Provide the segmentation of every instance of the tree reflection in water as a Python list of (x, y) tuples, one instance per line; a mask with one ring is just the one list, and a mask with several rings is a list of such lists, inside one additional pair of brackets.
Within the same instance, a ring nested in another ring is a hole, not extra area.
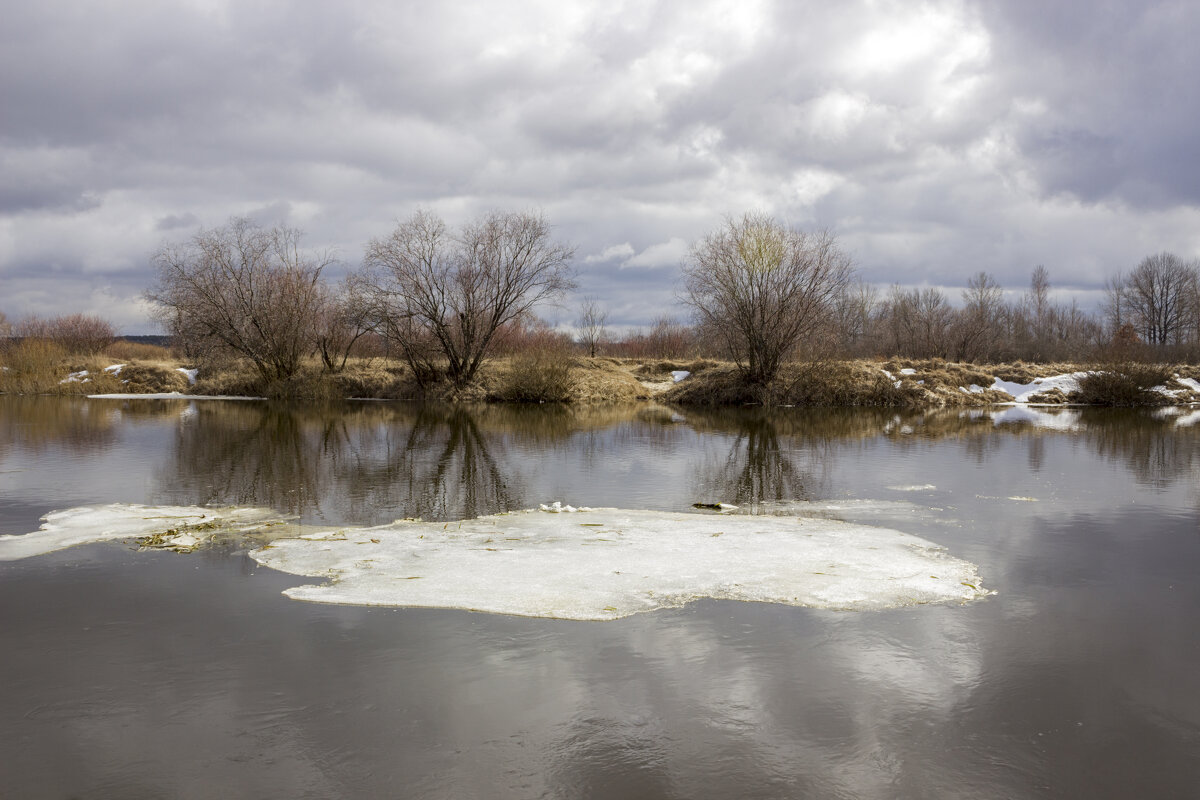
[(374, 524), (399, 518), (456, 519), (507, 510), (521, 499), (512, 480), (514, 468), (504, 462), (504, 441), (486, 435), (474, 414), (466, 408), (392, 404), (321, 407), (294, 407), (264, 404), (205, 402), (191, 406), (178, 427), (172, 474), (164, 476), (164, 487), (185, 487), (181, 501), (204, 504), (262, 505), (318, 522), (326, 518), (359, 524)]
[(730, 502), (751, 513), (768, 511), (771, 503), (813, 499), (827, 490), (834, 453), (829, 433), (838, 429), (845, 416), (820, 410), (807, 410), (797, 413), (774, 413), (758, 409), (732, 414), (712, 411), (699, 415), (689, 415), (689, 421), (708, 430), (720, 430), (728, 434), (729, 447), (723, 456), (706, 459), (700, 466), (698, 483), (707, 494), (703, 502)]
[[(643, 489), (637, 505), (725, 501), (756, 513), (774, 502), (830, 497), (834, 461), (849, 448), (887, 446), (879, 455), (900, 454), (941, 441), (955, 441), (982, 465), (1014, 437), (1028, 443), (1027, 467), (1042, 470), (1050, 440), (1067, 436), (1128, 471), (1138, 483), (1158, 487), (1195, 478), (1200, 467), (1200, 427), (1186, 410), (1075, 409), (1003, 419), (1003, 410), (954, 410), (914, 413), (875, 409), (672, 409), (660, 406), (553, 408), (435, 406), (404, 403), (349, 403), (326, 407), (297, 407), (254, 402), (122, 401), (5, 397), (0, 416), (0, 467), (50, 448), (69, 455), (62, 470), (79, 461), (80, 475), (138, 430), (169, 425), (175, 442), (161, 469), (155, 456), (156, 500), (180, 503), (262, 505), (318, 523), (379, 524), (399, 518), (458, 519), (511, 510), (552, 498), (531, 495), (565, 483), (581, 497), (598, 496), (606, 474), (637, 464), (641, 483), (625, 487), (614, 477), (606, 497)], [(562, 470), (563, 480), (547, 471)], [(142, 452), (152, 453), (148, 438)]]

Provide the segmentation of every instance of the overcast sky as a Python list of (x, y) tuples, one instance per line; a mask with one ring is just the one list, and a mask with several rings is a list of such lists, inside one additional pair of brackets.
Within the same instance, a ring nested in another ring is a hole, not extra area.
[(151, 282), (150, 256), (157, 247), (241, 215), (302, 228), (308, 246), (334, 249), (341, 263), (332, 277), (359, 264), (365, 243), (423, 206), (456, 224), (484, 210), (541, 210), (577, 251), (580, 291), (544, 316), (560, 323), (573, 321), (580, 296), (596, 296), (617, 324), (646, 324), (663, 313), (681, 314), (675, 295), (686, 244), (720, 224), (723, 215), (761, 209), (796, 227), (832, 227), (870, 283), (942, 286), (953, 295), (980, 269), (1019, 292), (1036, 264), (1045, 264), (1055, 289), (1091, 307), (1105, 279), (1155, 251), (1200, 257), (1200, 47), (1200, 3), (1107, 1), (853, 2), (619, 2), (253, 2), (242, 0), (79, 2), (0, 0), (0, 309), (12, 320), (28, 314), (97, 313), (128, 333), (156, 332), (138, 295)]

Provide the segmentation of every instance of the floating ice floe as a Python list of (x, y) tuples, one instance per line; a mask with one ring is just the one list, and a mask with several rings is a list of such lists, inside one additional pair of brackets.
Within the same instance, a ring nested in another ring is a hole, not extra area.
[(219, 509), (190, 506), (152, 506), (121, 504), (77, 507), (44, 515), (40, 530), (28, 534), (0, 536), (0, 561), (15, 560), (39, 555), (81, 544), (110, 540), (118, 540), (165, 534), (190, 536), (193, 540), (184, 546), (191, 547), (201, 541), (194, 534), (202, 532), (250, 530), (281, 519), (280, 515), (267, 509), (242, 507)]
[(285, 596), (307, 601), (386, 606), (449, 607), (506, 614), (582, 620), (614, 619), (643, 611), (680, 606), (698, 598), (719, 598), (835, 609), (872, 609), (936, 602), (963, 602), (987, 596), (973, 564), (951, 557), (935, 544), (898, 531), (829, 520), (776, 516), (732, 516), (612, 509), (596, 509), (570, 518), (533, 511), (491, 516), (451, 524), (404, 521), (373, 528), (339, 530), (280, 540), (250, 554), (261, 564), (285, 572), (325, 579), (326, 583), (300, 586), (284, 591)]
[(918, 492), (935, 490), (936, 486), (932, 484), (922, 484), (918, 485), (903, 485), (887, 486), (886, 488), (893, 491), (904, 492)]
[[(582, 620), (608, 620), (710, 597), (832, 609), (861, 610), (929, 603), (964, 602), (988, 596), (972, 563), (952, 557), (932, 542), (895, 530), (833, 520), (782, 516), (721, 515), (594, 508), (569, 514), (526, 511), (448, 523), (405, 520), (372, 528), (349, 528), (278, 539), (250, 554), (261, 564), (288, 573), (322, 579), (322, 583), (297, 586), (283, 593), (298, 600), (359, 605), (455, 608), (515, 615)], [(249, 530), (280, 518), (263, 509), (214, 509), (112, 505), (80, 508), (48, 515), (40, 532), (0, 538), (0, 559), (22, 558), (83, 542), (148, 536), (207, 523)]]

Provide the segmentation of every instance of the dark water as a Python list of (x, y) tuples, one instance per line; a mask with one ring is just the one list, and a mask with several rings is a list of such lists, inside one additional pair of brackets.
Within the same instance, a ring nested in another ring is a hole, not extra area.
[(1059, 413), (1038, 425), (980, 414), (900, 415), (878, 412), (699, 412), (485, 408), (472, 412), (375, 403), (337, 409), (279, 409), (256, 403), (0, 398), (0, 533), (26, 533), (49, 510), (99, 502), (265, 504), (315, 522), (371, 524), (409, 516), (454, 519), (559, 500), (576, 504), (683, 510), (696, 501), (724, 500), (761, 512), (774, 500), (869, 499), (911, 504), (880, 507), (865, 519), (934, 540), (973, 562), (998, 595), (980, 603), (858, 613), (715, 601), (603, 623), (567, 622), (426, 609), (372, 609), (297, 603), (279, 594), (302, 580), (259, 567), (241, 551), (136, 553), (126, 544), (89, 545), (0, 566), (0, 798), (420, 797), (442, 798), (1031, 797), (1197, 797), (1200, 785), (1200, 427), (1168, 415), (1095, 411)]

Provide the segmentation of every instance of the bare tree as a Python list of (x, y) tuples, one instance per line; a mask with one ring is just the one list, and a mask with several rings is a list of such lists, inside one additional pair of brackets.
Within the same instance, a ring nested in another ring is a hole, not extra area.
[(955, 314), (952, 331), (956, 359), (960, 361), (985, 360), (995, 352), (1003, 307), (1002, 291), (999, 285), (987, 272), (982, 271), (969, 279), (967, 289), (962, 292), (964, 306)]
[(878, 289), (872, 285), (860, 280), (847, 284), (834, 303), (835, 333), (842, 351), (851, 355), (862, 355), (868, 342), (880, 303)]
[(325, 370), (330, 373), (342, 372), (356, 343), (373, 330), (375, 316), (358, 277), (353, 275), (347, 277), (336, 291), (322, 286), (323, 299), (319, 305), (320, 309), (314, 322), (316, 329), (316, 344)]
[(233, 218), (223, 227), (202, 231), (185, 244), (165, 245), (153, 256), (158, 280), (144, 296), (158, 307), (159, 316), (173, 335), (195, 349), (225, 351), (249, 358), (265, 381), (289, 379), (314, 349), (316, 322), (324, 296), (320, 282), (321, 271), (333, 261), (328, 254), (311, 255), (299, 251), (299, 230), (279, 226), (266, 230), (246, 218)]
[(695, 311), (702, 327), (715, 336), (738, 367), (745, 382), (763, 388), (775, 378), (784, 359), (823, 324), (852, 274), (850, 258), (839, 248), (836, 237), (829, 231), (807, 233), (792, 229), (763, 213), (748, 213), (739, 218), (728, 217), (723, 227), (693, 244), (684, 268), (685, 300)]
[(0, 311), (0, 336), (8, 337), (12, 335), (12, 326), (3, 311)]
[(604, 340), (608, 313), (600, 308), (595, 298), (588, 298), (581, 304), (580, 315), (577, 325), (581, 341), (588, 348), (589, 357), (595, 357), (598, 345)]
[(948, 333), (954, 314), (949, 302), (942, 291), (934, 287), (905, 290), (898, 285), (892, 285), (883, 310), (883, 324), (889, 338), (892, 352), (901, 355), (920, 358), (945, 357), (947, 351)]
[(1197, 275), (1196, 266), (1187, 263), (1172, 253), (1164, 252), (1144, 258), (1127, 277), (1120, 288), (1122, 301), (1142, 339), (1149, 345), (1156, 346), (1179, 344), (1190, 330), (1194, 310), (1192, 302)]
[(437, 356), (445, 360), (447, 376), (458, 387), (470, 382), (486, 357), (499, 328), (540, 304), (574, 287), (569, 266), (574, 248), (552, 241), (549, 223), (538, 213), (490, 213), (468, 224), (455, 236), (439, 218), (423, 210), (401, 224), (386, 238), (370, 240), (365, 254), (363, 279), (383, 330), (398, 343), (419, 380), (428, 381), (437, 373)]

